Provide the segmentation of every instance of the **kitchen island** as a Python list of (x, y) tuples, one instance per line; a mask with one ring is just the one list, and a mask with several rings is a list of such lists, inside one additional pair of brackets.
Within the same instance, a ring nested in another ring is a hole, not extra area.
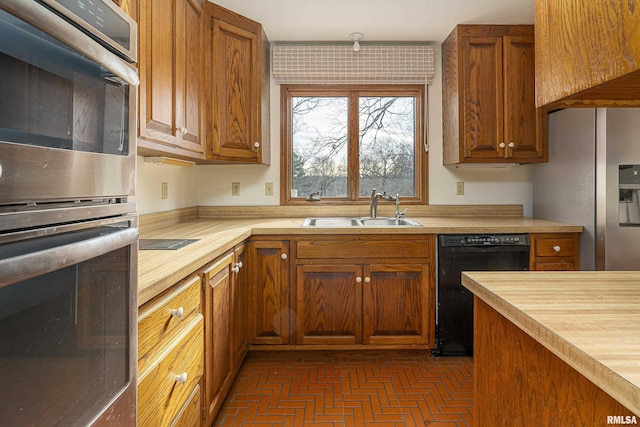
[(636, 424), (640, 421), (640, 272), (471, 272), (463, 274), (462, 284), (475, 294), (474, 341), (476, 426), (512, 425), (517, 426), (542, 425), (586, 425), (593, 426)]

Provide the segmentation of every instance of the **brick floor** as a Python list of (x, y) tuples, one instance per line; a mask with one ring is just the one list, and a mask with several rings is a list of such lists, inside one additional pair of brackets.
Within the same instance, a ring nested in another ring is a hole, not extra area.
[(398, 426), (473, 426), (473, 362), (471, 358), (433, 358), (427, 352), (413, 351), (363, 351), (359, 352), (329, 351), (303, 352), (292, 351), (288, 352), (251, 352), (247, 357), (213, 425), (229, 427), (249, 426), (253, 427), (294, 426), (316, 427), (333, 426), (375, 427)]

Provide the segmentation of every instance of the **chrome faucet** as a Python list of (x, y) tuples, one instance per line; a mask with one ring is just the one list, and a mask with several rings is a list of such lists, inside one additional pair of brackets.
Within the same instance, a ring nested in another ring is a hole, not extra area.
[(370, 203), (370, 217), (372, 218), (376, 218), (377, 214), (377, 206), (378, 200), (382, 198), (383, 196), (382, 194), (377, 192), (377, 191), (374, 187), (371, 194)]
[(395, 202), (396, 209), (395, 214), (395, 218), (399, 219), (403, 217), (407, 210), (407, 209), (400, 211), (400, 198), (398, 193), (395, 197), (388, 194), (385, 192), (379, 194), (375, 188), (372, 191), (370, 201), (370, 218), (377, 218), (377, 205), (379, 199)]

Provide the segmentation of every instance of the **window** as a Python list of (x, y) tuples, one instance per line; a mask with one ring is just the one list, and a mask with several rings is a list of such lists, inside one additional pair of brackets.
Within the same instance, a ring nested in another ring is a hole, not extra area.
[(427, 196), (427, 164), (424, 146), (424, 86), (320, 86), (282, 85), (282, 109), (283, 165), (282, 204), (302, 204), (313, 193), (319, 192), (321, 203), (368, 203), (372, 189), (394, 195), (399, 194), (403, 202), (426, 204)]

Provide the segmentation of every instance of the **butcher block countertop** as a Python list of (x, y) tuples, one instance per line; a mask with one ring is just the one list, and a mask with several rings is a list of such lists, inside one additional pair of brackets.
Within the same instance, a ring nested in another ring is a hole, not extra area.
[(138, 287), (138, 306), (143, 304), (219, 256), (223, 254), (253, 235), (281, 235), (285, 238), (290, 235), (331, 234), (402, 234), (471, 233), (509, 233), (520, 232), (525, 233), (582, 232), (582, 227), (578, 226), (518, 216), (500, 217), (429, 217), (407, 216), (420, 223), (423, 227), (353, 227), (337, 228), (315, 227), (300, 227), (305, 218), (238, 218), (234, 219), (202, 218), (196, 219), (189, 217), (177, 222), (164, 223), (160, 221), (147, 225), (144, 216), (141, 216), (141, 239), (200, 239), (198, 241), (178, 250), (139, 250)]
[(640, 416), (640, 272), (474, 272), (464, 273), (462, 283), (478, 297), (557, 356), (634, 413)]

